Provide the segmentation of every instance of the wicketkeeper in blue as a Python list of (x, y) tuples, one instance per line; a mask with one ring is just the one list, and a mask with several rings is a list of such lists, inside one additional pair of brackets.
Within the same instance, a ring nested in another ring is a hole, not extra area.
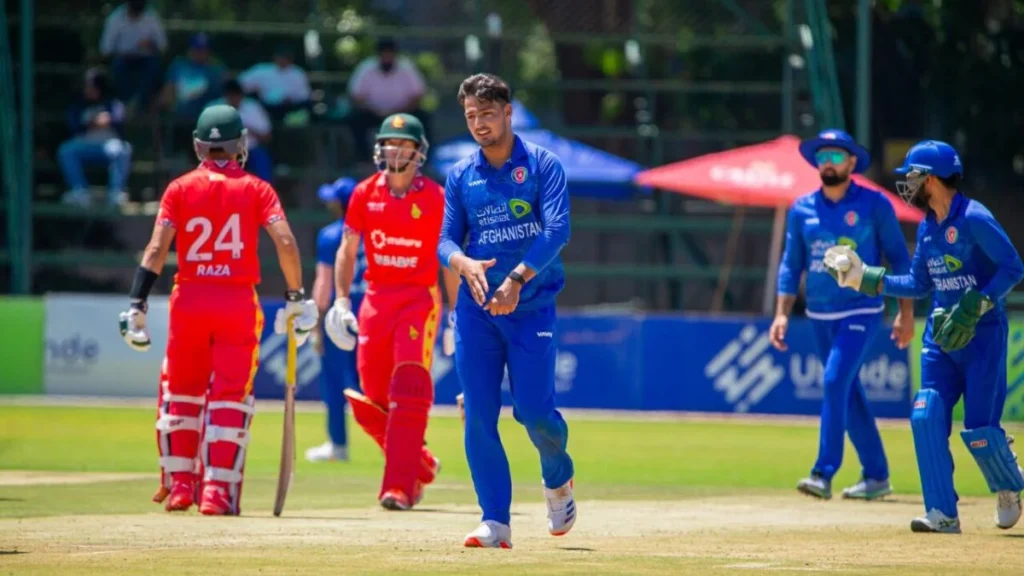
[[(352, 178), (340, 178), (334, 182), (322, 185), (318, 191), (318, 195), (336, 220), (322, 228), (317, 236), (317, 264), (312, 296), (320, 311), (317, 347), (321, 355), (320, 387), (322, 399), (326, 407), (328, 439), (325, 443), (308, 449), (304, 455), (310, 462), (335, 461), (347, 461), (349, 457), (347, 439), (346, 405), (345, 388), (359, 389), (359, 378), (356, 363), (356, 351), (342, 351), (327, 338), (323, 328), (323, 318), (334, 301), (334, 259), (343, 238), (344, 216), (348, 200), (357, 183)], [(366, 268), (365, 254), (360, 244), (359, 257), (351, 290), (353, 308), (357, 310), (366, 286), (362, 278)]]
[[(819, 353), (823, 364), (823, 389), (818, 456), (809, 477), (798, 481), (798, 491), (825, 500), (832, 498), (831, 482), (842, 463), (847, 431), (862, 465), (862, 479), (842, 492), (844, 498), (872, 500), (891, 494), (888, 465), (883, 445), (859, 372), (883, 319), (884, 299), (876, 295), (868, 296), (840, 288), (823, 268), (822, 261), (828, 247), (843, 245), (857, 249), (868, 263), (880, 265), (883, 254), (897, 274), (909, 271), (910, 256), (893, 207), (884, 195), (853, 183), (850, 175), (864, 171), (870, 164), (869, 152), (842, 130), (827, 130), (800, 144), (800, 152), (808, 162), (819, 169), (822, 187), (797, 199), (789, 211), (785, 247), (778, 274), (778, 293), (776, 314), (770, 330), (771, 341), (780, 351), (788, 349), (784, 341), (788, 326), (788, 318), (797, 297), (802, 274), (806, 272), (806, 315), (811, 319)], [(893, 325), (892, 337), (902, 349), (911, 343), (914, 326), (912, 299), (902, 300)]]
[(1007, 390), (1007, 348), (1008, 328), (1004, 298), (1024, 276), (1024, 264), (1001, 226), (983, 205), (957, 191), (964, 170), (957, 152), (947, 143), (927, 139), (912, 147), (897, 172), (906, 178), (897, 187), (905, 201), (929, 211), (918, 229), (916, 249), (909, 274), (889, 274), (883, 269), (865, 264), (857, 251), (845, 245), (828, 249), (824, 262), (840, 284), (870, 296), (885, 295), (921, 298), (933, 293), (933, 309), (925, 328), (921, 361), (921, 389), (913, 400), (911, 424), (922, 486), (926, 514), (910, 522), (914, 532), (961, 533), (949, 446), (953, 407), (963, 396), (965, 415), (961, 438), (981, 469), (991, 491), (997, 495), (995, 525), (1005, 529), (1015, 526), (1021, 515), (1020, 491), (1024, 490), (1024, 476), (1010, 447), (1011, 441), (1000, 426)]
[(540, 456), (550, 535), (565, 535), (576, 521), (576, 505), (573, 498), (573, 463), (567, 450), (568, 431), (566, 422), (555, 406), (555, 298), (564, 286), (564, 273), (559, 254), (570, 238), (569, 199), (564, 171), (557, 157), (545, 149), (522, 140), (511, 131), (511, 92), (504, 80), (489, 74), (477, 74), (463, 81), (458, 96), (470, 132), (481, 148), (454, 166), (448, 174), (445, 193), (445, 214), (438, 251), (441, 263), (464, 278), (453, 318), (455, 330), (455, 364), (464, 392), (466, 454), (482, 514), (482, 523), (464, 538), (464, 546), (511, 548), (510, 512), (512, 489), (509, 465), (498, 431), (504, 372), (507, 366), (515, 419), (525, 427)]

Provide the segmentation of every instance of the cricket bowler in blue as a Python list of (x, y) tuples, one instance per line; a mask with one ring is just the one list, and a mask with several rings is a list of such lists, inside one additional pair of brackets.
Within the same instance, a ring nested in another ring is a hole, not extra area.
[(504, 80), (489, 74), (477, 74), (463, 81), (458, 96), (471, 134), (481, 148), (454, 166), (447, 176), (444, 219), (438, 251), (441, 263), (464, 278), (455, 310), (455, 363), (464, 396), (466, 454), (482, 514), (482, 523), (464, 538), (465, 547), (511, 548), (510, 514), (512, 487), (509, 465), (498, 431), (503, 375), (507, 367), (516, 420), (525, 427), (540, 456), (550, 535), (562, 536), (571, 529), (577, 517), (573, 491), (573, 463), (567, 451), (568, 427), (555, 405), (555, 298), (566, 282), (559, 254), (570, 238), (569, 199), (564, 171), (557, 157), (545, 149), (523, 141), (511, 131), (511, 92)]
[(1003, 229), (986, 207), (957, 191), (964, 172), (958, 153), (946, 142), (927, 140), (912, 146), (897, 173), (906, 177), (897, 187), (906, 201), (929, 211), (918, 230), (916, 247), (909, 274), (889, 274), (883, 269), (865, 264), (857, 251), (842, 245), (827, 250), (824, 265), (834, 274), (838, 284), (871, 296), (882, 294), (904, 298), (922, 298), (932, 293), (933, 310), (925, 327), (921, 360), (921, 389), (913, 400), (911, 423), (922, 487), (926, 515), (912, 520), (911, 529), (916, 532), (961, 533), (949, 446), (953, 407), (963, 396), (965, 413), (962, 440), (980, 468), (991, 492), (997, 495), (995, 524), (1004, 530), (1015, 526), (1021, 515), (1020, 491), (1024, 490), (1024, 475), (1010, 446), (1012, 442), (1000, 425), (1007, 391), (1007, 351), (1008, 327), (1004, 298), (1024, 276), (1024, 263)]
[[(822, 187), (797, 199), (789, 212), (784, 254), (779, 265), (777, 311), (769, 334), (775, 347), (784, 351), (789, 316), (798, 293), (802, 274), (806, 272), (806, 314), (811, 320), (823, 369), (823, 389), (818, 456), (809, 477), (799, 481), (796, 489), (805, 494), (826, 500), (832, 497), (831, 482), (842, 463), (847, 432), (862, 464), (862, 480), (841, 492), (844, 498), (874, 500), (892, 494), (885, 450), (858, 372), (883, 319), (884, 303), (882, 296), (868, 296), (838, 287), (821, 263), (827, 249), (838, 244), (856, 248), (870, 264), (880, 265), (883, 255), (897, 274), (909, 271), (910, 255), (892, 205), (884, 195), (853, 183), (850, 175), (864, 171), (870, 165), (870, 153), (845, 132), (833, 128), (801, 143), (800, 151), (805, 160), (819, 169)], [(901, 301), (891, 336), (904, 349), (913, 337), (912, 299)]]
[[(341, 178), (332, 183), (322, 185), (317, 193), (336, 220), (319, 231), (317, 238), (317, 259), (316, 274), (313, 290), (313, 298), (320, 310), (321, 322), (317, 344), (321, 351), (321, 364), (320, 381), (321, 395), (327, 410), (328, 441), (323, 444), (309, 448), (306, 452), (306, 459), (312, 462), (348, 460), (347, 427), (345, 409), (346, 405), (345, 388), (359, 389), (359, 379), (356, 364), (356, 352), (339, 350), (324, 333), (322, 319), (334, 301), (334, 277), (333, 270), (335, 257), (342, 240), (345, 211), (348, 199), (357, 183), (352, 178)], [(358, 309), (365, 286), (362, 278), (366, 268), (366, 256), (360, 244), (359, 258), (351, 291), (352, 304)]]

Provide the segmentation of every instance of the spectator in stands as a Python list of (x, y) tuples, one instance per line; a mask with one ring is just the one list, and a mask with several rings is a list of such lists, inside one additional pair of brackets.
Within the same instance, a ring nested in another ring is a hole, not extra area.
[(161, 19), (155, 10), (147, 6), (146, 0), (129, 0), (112, 12), (105, 21), (100, 44), (101, 54), (110, 59), (119, 99), (127, 104), (131, 110), (146, 106), (159, 78), (162, 55), (167, 50), (167, 38)]
[(426, 90), (425, 81), (413, 62), (406, 57), (397, 55), (397, 45), (394, 39), (383, 38), (377, 44), (377, 56), (368, 58), (359, 64), (351, 77), (348, 90), (354, 108), (349, 123), (356, 141), (356, 153), (363, 158), (370, 158), (370, 140), (367, 133), (372, 130), (376, 130), (387, 116), (403, 112), (416, 116), (430, 133), (426, 116), (419, 106)]
[(248, 158), (245, 165), (246, 170), (269, 183), (272, 177), (272, 160), (265, 146), (271, 137), (272, 127), (270, 119), (266, 111), (259, 101), (245, 96), (242, 86), (237, 80), (231, 79), (224, 83), (223, 90), (224, 97), (214, 101), (210, 104), (227, 104), (235, 108), (239, 112), (243, 125), (248, 130)]
[(83, 167), (105, 165), (109, 170), (107, 205), (114, 206), (123, 203), (126, 197), (124, 190), (130, 170), (132, 146), (122, 139), (121, 129), (125, 116), (125, 105), (114, 97), (110, 79), (97, 69), (91, 69), (86, 73), (83, 100), (68, 110), (67, 123), (73, 136), (61, 144), (58, 150), (58, 159), (68, 190), (62, 198), (65, 203), (88, 206), (92, 201)]
[(208, 35), (204, 33), (197, 33), (190, 40), (187, 55), (176, 57), (171, 64), (166, 75), (162, 101), (163, 105), (172, 110), (176, 120), (192, 124), (209, 102), (221, 96), (221, 91), (224, 83), (225, 69), (211, 54)]
[(308, 106), (311, 96), (311, 88), (307, 74), (304, 70), (295, 64), (292, 52), (286, 47), (279, 47), (275, 52), (273, 61), (254, 65), (240, 75), (238, 80), (246, 93), (255, 95), (276, 120), (291, 112)]

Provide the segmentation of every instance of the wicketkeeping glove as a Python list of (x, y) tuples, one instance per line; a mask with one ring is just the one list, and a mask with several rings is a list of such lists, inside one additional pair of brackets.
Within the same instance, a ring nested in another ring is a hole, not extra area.
[(306, 299), (303, 290), (286, 292), (286, 304), (284, 308), (278, 310), (275, 316), (274, 329), (275, 334), (283, 335), (287, 333), (287, 322), (289, 317), (294, 317), (293, 329), (296, 339), (296, 343), (299, 347), (306, 342), (310, 335), (316, 328), (319, 312), (314, 301), (310, 299)]
[(933, 319), (932, 333), (934, 342), (945, 352), (950, 352), (962, 349), (974, 338), (976, 326), (982, 316), (995, 306), (992, 300), (977, 290), (969, 289), (953, 307), (945, 318)]
[(442, 342), (442, 350), (445, 356), (453, 356), (455, 349), (455, 319), (454, 312), (451, 312), (448, 317), (448, 323), (443, 333)]
[(838, 245), (829, 248), (823, 258), (823, 264), (827, 273), (834, 278), (841, 287), (851, 288), (869, 296), (876, 296), (880, 294), (882, 282), (885, 271), (884, 267), (865, 266), (862, 260), (854, 250), (844, 245)]
[(358, 324), (356, 316), (351, 310), (351, 304), (349, 299), (344, 297), (338, 297), (325, 317), (325, 331), (335, 346), (344, 351), (351, 351), (355, 349), (358, 337)]
[(144, 352), (150, 348), (151, 344), (150, 336), (146, 327), (146, 315), (147, 307), (145, 302), (132, 303), (128, 310), (119, 314), (119, 327), (121, 335), (128, 346), (134, 350)]

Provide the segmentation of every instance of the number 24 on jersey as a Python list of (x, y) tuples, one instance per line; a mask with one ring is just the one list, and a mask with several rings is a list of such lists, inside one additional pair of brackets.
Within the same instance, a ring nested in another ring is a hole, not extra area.
[(241, 258), (244, 245), (241, 236), (239, 214), (235, 213), (230, 216), (213, 241), (212, 252), (207, 245), (213, 233), (213, 224), (210, 219), (203, 217), (194, 217), (187, 222), (185, 231), (190, 234), (198, 231), (198, 235), (189, 248), (185, 258), (187, 262), (209, 263), (197, 265), (196, 276), (230, 276), (231, 272), (227, 254), (230, 253), (230, 260), (236, 260)]

